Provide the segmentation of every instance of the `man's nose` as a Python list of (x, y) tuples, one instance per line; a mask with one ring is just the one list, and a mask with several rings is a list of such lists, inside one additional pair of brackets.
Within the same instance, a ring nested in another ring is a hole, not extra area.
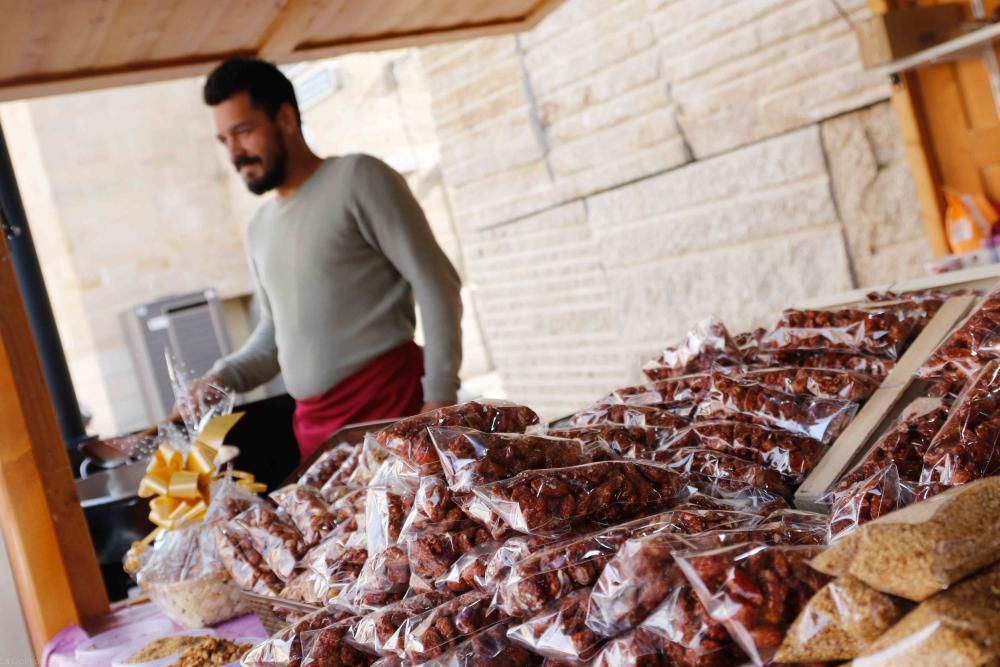
[(234, 141), (230, 141), (227, 145), (227, 150), (229, 155), (230, 161), (234, 163), (241, 158), (246, 156), (245, 150)]

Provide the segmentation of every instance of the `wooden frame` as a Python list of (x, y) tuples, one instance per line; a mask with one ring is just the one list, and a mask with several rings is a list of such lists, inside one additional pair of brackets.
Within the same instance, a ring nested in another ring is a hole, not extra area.
[[(963, 193), (986, 196), (1000, 202), (1000, 98), (994, 94), (990, 71), (997, 52), (995, 44), (984, 43), (975, 50), (966, 49), (960, 53), (964, 58), (945, 62), (923, 62), (924, 57), (934, 54), (934, 48), (882, 68), (885, 73), (917, 62), (916, 68), (893, 73), (892, 101), (898, 118), (930, 245), (935, 257), (951, 253), (944, 226), (945, 210), (943, 188), (948, 187)], [(911, 4), (900, 0), (869, 0), (868, 4), (874, 14), (898, 13)], [(969, 43), (994, 36), (997, 27), (989, 26), (966, 36)], [(954, 0), (925, 0), (919, 7), (932, 10), (944, 5), (956, 4)], [(938, 47), (942, 54), (965, 43), (960, 37)], [(971, 0), (960, 0), (969, 10), (967, 17), (974, 17)], [(995, 7), (995, 2), (985, 2), (986, 13)], [(948, 57), (953, 59), (959, 54), (953, 53)]]
[(46, 385), (8, 251), (7, 240), (0, 233), (0, 521), (22, 609), (36, 655), (40, 657), (45, 644), (64, 627), (106, 614), (109, 608), (106, 592)]
[[(354, 52), (425, 46), (444, 42), (513, 33), (531, 29), (560, 4), (563, 0), (536, 0), (525, 13), (501, 19), (492, 18), (509, 3), (500, 0), (469, 2), (468, 6), (443, 0), (422, 0), (418, 3), (385, 0), (381, 2), (382, 14), (425, 17), (427, 22), (414, 28), (379, 34), (331, 34), (309, 41), (302, 41), (319, 15), (332, 9), (346, 15), (365, 11), (365, 3), (357, 3), (308, 0), (291, 0), (281, 3), (276, 15), (259, 33), (246, 36), (257, 41), (256, 46), (162, 58), (134, 56), (146, 44), (128, 45), (128, 61), (111, 64), (95, 65), (86, 57), (74, 65), (79, 69), (53, 71), (44, 69), (6, 78), (0, 75), (0, 102), (203, 75), (219, 61), (236, 56), (257, 56), (280, 64), (327, 58)], [(157, 40), (177, 37), (162, 25), (136, 25), (134, 29), (112, 34), (112, 38), (141, 40), (151, 33)], [(143, 3), (127, 0), (121, 11), (140, 10)], [(5, 18), (12, 19), (34, 19), (26, 9)], [(89, 55), (96, 57), (101, 43), (92, 41)], [(165, 9), (182, 4), (179, 0), (162, 3)], [(83, 10), (95, 0), (76, 0)], [(59, 48), (58, 44), (49, 43), (46, 48)], [(273, 3), (261, 3), (260, 7), (265, 9)], [(51, 37), (43, 30), (41, 38)], [(453, 22), (451, 14), (459, 14)]]

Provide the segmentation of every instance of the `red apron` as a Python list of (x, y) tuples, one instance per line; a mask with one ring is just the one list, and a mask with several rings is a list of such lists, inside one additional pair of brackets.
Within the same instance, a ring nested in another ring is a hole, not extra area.
[(424, 370), (422, 349), (412, 341), (386, 352), (340, 382), (323, 394), (297, 401), (293, 419), (293, 428), (299, 445), (300, 455), (303, 461), (337, 430), (351, 423), (408, 416), (418, 413), (423, 403), (422, 378)]

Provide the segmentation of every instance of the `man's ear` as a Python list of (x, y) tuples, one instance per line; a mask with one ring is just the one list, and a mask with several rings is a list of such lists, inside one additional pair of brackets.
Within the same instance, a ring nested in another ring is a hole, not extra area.
[(288, 136), (293, 135), (299, 131), (298, 120), (295, 110), (290, 103), (284, 102), (279, 106), (276, 116), (276, 124), (283, 135)]

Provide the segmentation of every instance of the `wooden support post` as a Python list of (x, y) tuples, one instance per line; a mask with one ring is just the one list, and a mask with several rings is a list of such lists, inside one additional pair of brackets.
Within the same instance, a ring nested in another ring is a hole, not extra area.
[(108, 601), (98, 563), (41, 368), (9, 254), (6, 238), (0, 233), (0, 522), (22, 609), (36, 655), (40, 657), (45, 644), (63, 627), (108, 613)]
[[(914, 73), (905, 73), (893, 86), (892, 101), (900, 127), (907, 159), (914, 180), (928, 241), (933, 255), (939, 257), (951, 253), (944, 227), (944, 205), (941, 190), (941, 175), (939, 166), (935, 158), (932, 140), (927, 129), (927, 122), (922, 110), (923, 99), (918, 78)], [(867, 0), (873, 14), (883, 14), (897, 8), (896, 0)]]

